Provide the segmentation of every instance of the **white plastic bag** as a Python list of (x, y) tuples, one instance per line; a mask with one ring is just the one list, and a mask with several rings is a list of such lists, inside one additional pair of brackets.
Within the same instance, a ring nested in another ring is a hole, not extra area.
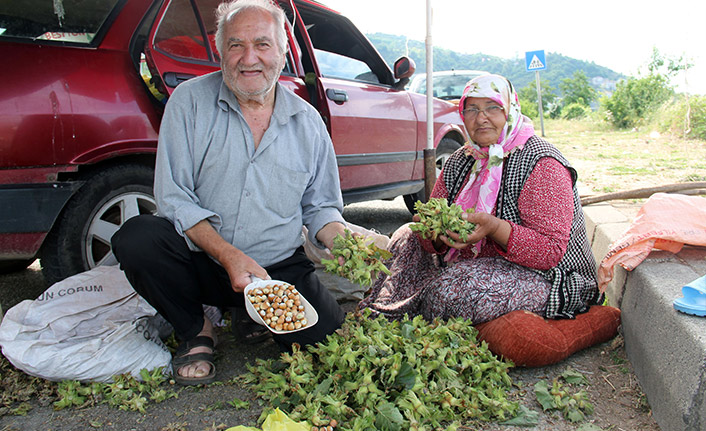
[(144, 368), (151, 370), (161, 366), (168, 367), (172, 356), (159, 337), (158, 316), (155, 310), (135, 292), (121, 270), (116, 266), (103, 266), (76, 275), (54, 284), (35, 300), (26, 300), (7, 310), (0, 326), (0, 344), (4, 356), (15, 366), (28, 374), (50, 380), (110, 381), (115, 374), (129, 373), (139, 379), (139, 371)]

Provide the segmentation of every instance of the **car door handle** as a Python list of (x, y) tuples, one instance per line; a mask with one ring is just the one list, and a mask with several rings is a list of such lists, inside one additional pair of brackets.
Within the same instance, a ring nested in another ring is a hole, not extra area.
[(330, 88), (326, 90), (326, 97), (338, 104), (341, 104), (348, 101), (348, 95), (345, 90), (335, 89)]
[(180, 73), (174, 72), (165, 72), (164, 75), (164, 81), (167, 86), (174, 88), (179, 85), (179, 84), (188, 80), (195, 77), (197, 75), (191, 74)]

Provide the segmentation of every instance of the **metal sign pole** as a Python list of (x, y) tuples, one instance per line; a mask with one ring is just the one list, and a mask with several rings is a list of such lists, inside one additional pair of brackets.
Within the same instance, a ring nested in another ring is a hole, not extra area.
[(539, 74), (539, 70), (535, 70), (536, 82), (536, 87), (538, 99), (538, 107), (540, 119), (541, 129), (541, 137), (545, 137), (544, 127), (543, 120), (543, 109), (541, 91), (540, 78)]
[(427, 132), (426, 147), (424, 151), (425, 196), (428, 201), (431, 194), (436, 178), (436, 161), (434, 145), (433, 85), (433, 55), (432, 32), (432, 9), (431, 0), (426, 0), (426, 98), (426, 116)]

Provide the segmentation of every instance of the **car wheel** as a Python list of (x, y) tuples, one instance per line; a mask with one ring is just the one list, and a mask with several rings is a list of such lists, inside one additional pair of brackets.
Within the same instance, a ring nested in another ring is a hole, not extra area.
[(52, 284), (74, 274), (88, 270), (100, 265), (112, 265), (118, 263), (113, 255), (110, 241), (113, 235), (127, 219), (140, 214), (156, 214), (156, 206), (153, 196), (153, 169), (145, 165), (130, 164), (113, 166), (82, 179), (85, 182), (68, 203), (49, 234), (42, 248), (40, 260), (43, 274), (47, 283)]
[[(445, 162), (457, 149), (461, 147), (461, 144), (450, 138), (443, 138), (437, 147), (435, 156), (436, 168), (436, 177), (437, 179)], [(414, 206), (417, 200), (418, 201), (426, 202), (425, 190), (423, 189), (418, 192), (413, 194), (405, 195), (404, 198), (405, 203), (409, 211), (414, 214), (415, 213)]]
[(31, 259), (12, 260), (4, 261), (0, 261), (0, 274), (7, 274), (21, 271), (27, 268), (33, 263), (35, 259), (31, 257)]

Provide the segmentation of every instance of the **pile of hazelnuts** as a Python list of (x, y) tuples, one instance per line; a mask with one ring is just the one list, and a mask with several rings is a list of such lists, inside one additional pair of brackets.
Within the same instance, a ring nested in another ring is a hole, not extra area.
[(266, 325), (277, 331), (290, 331), (300, 329), (307, 326), (308, 322), (305, 313), (305, 306), (301, 301), (299, 293), (293, 285), (286, 283), (279, 282), (277, 283), (252, 289), (248, 293), (248, 299), (251, 303)]

